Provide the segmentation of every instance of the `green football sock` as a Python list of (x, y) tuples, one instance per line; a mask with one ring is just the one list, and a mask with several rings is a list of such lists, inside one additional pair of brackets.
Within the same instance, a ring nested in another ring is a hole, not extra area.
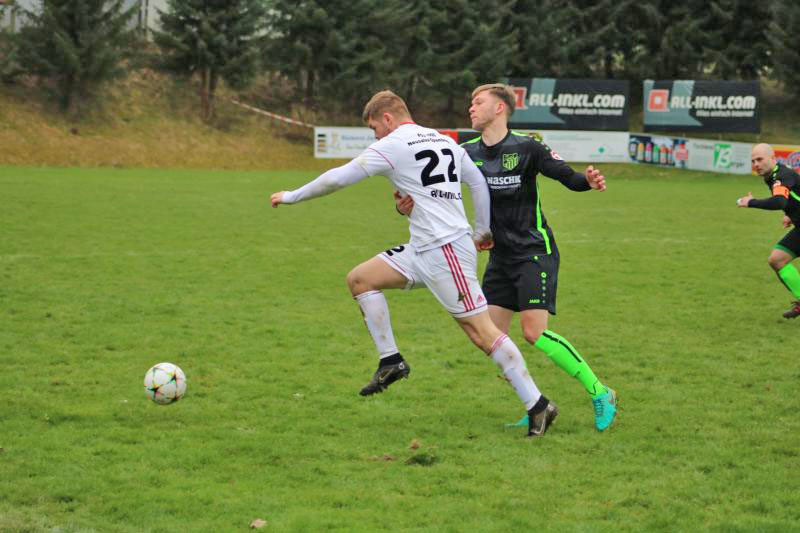
[[(534, 346), (542, 351), (560, 368), (571, 376), (576, 378), (593, 397), (605, 394), (607, 389), (597, 378), (589, 366), (572, 346), (564, 338), (549, 330), (545, 330), (536, 342)], [(797, 280), (800, 281), (800, 275)]]
[(800, 274), (796, 268), (790, 262), (778, 271), (779, 278), (795, 297), (800, 301)]

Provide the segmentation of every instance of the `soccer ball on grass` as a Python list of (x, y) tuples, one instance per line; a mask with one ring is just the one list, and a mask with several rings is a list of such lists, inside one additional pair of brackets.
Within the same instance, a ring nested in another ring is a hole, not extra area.
[(171, 363), (164, 362), (156, 365), (149, 369), (146, 374), (144, 380), (145, 395), (158, 404), (168, 404), (173, 403), (179, 400), (185, 395), (186, 389), (186, 378), (184, 373), (178, 366)]

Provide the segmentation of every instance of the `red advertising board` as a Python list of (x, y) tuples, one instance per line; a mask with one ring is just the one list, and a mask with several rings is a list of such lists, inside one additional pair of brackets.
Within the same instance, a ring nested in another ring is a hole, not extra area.
[(800, 146), (794, 145), (773, 145), (776, 157), (779, 162), (794, 169), (800, 175)]

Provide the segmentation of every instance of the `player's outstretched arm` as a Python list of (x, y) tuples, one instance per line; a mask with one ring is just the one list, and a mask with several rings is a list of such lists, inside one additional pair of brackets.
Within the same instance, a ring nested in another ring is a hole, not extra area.
[(327, 171), (314, 180), (298, 189), (290, 191), (277, 192), (271, 195), (271, 202), (273, 208), (281, 204), (291, 204), (296, 203), (332, 193), (340, 189), (369, 177), (362, 166), (354, 160), (342, 166)]
[(736, 204), (740, 207), (745, 207), (769, 210), (783, 210), (786, 203), (786, 197), (781, 194), (777, 194), (765, 199), (754, 199), (750, 191), (748, 195), (738, 199)]

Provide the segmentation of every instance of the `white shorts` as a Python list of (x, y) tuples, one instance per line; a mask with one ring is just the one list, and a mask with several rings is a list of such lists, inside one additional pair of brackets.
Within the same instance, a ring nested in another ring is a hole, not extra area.
[(419, 252), (410, 244), (400, 245), (377, 255), (389, 265), (408, 279), (405, 289), (428, 287), (441, 304), (455, 317), (460, 318), (471, 316), (486, 310), (487, 304), (477, 277), (477, 253), (470, 235), (465, 235), (450, 243), (430, 250)]

